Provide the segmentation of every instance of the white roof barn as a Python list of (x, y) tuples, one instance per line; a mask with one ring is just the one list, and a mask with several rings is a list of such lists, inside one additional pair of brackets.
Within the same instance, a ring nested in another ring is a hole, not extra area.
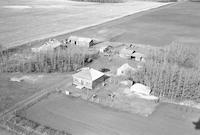
[(78, 46), (89, 47), (93, 46), (95, 43), (94, 39), (84, 37), (70, 36), (69, 38), (68, 36), (67, 42)]
[(135, 84), (131, 86), (130, 91), (138, 94), (149, 95), (151, 91), (150, 87), (144, 85), (139, 83), (135, 83)]
[(104, 73), (101, 72), (92, 68), (87, 68), (89, 69), (84, 69), (77, 73), (73, 75), (72, 74), (73, 80), (73, 84), (80, 86), (84, 86), (84, 87), (89, 89), (93, 89), (96, 85), (104, 80), (103, 75), (104, 77)]
[(127, 63), (125, 64), (124, 64), (120, 67), (117, 69), (117, 74), (118, 76), (125, 75), (130, 71), (134, 72), (137, 70), (132, 67)]

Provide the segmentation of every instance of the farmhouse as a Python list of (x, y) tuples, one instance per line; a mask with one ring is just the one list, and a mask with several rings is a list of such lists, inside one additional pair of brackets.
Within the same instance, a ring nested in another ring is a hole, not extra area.
[(74, 36), (70, 36), (69, 38), (68, 36), (67, 42), (78, 46), (86, 47), (90, 47), (94, 45), (95, 43), (95, 41), (94, 40), (90, 38), (80, 37)]
[(127, 63), (125, 64), (124, 64), (120, 67), (117, 69), (117, 75), (119, 76), (123, 75), (127, 75), (128, 73), (128, 72), (132, 71), (130, 72), (134, 72), (137, 70), (132, 67)]
[(84, 69), (77, 73), (73, 75), (72, 74), (73, 80), (73, 84), (75, 85), (84, 87), (89, 89), (93, 89), (95, 86), (103, 81), (104, 81), (104, 73), (101, 72), (92, 68), (87, 68), (89, 69)]

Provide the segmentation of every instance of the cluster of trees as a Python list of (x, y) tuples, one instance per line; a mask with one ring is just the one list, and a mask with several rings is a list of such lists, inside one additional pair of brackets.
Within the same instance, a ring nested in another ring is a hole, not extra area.
[(75, 70), (85, 65), (86, 64), (88, 59), (93, 59), (98, 54), (89, 54), (85, 51), (81, 51), (79, 48), (75, 48), (71, 47), (72, 48), (65, 49), (61, 49), (53, 51), (37, 53), (28, 52), (16, 53), (13, 57), (13, 53), (11, 56), (9, 53), (1, 53), (0, 56), (0, 71), (3, 72), (44, 72), (48, 73), (53, 72), (66, 72)]
[(137, 72), (135, 76), (135, 81), (142, 83), (151, 87), (152, 93), (153, 94), (160, 97), (164, 96), (174, 100), (187, 100), (185, 99), (193, 100), (199, 102), (200, 102), (200, 64), (199, 60), (200, 56), (199, 53), (200, 49), (198, 47), (192, 46), (186, 46), (175, 43), (163, 49), (156, 49), (151, 51), (153, 52), (150, 53), (148, 58), (144, 64), (144, 68)]
[(19, 116), (12, 116), (10, 120), (8, 120), (5, 122), (5, 126), (12, 131), (19, 134), (28, 135), (43, 135), (41, 134), (50, 135), (72, 135), (66, 131), (62, 130), (64, 131), (57, 130), (53, 128), (43, 125), (40, 124), (31, 120), (29, 120), (26, 118)]

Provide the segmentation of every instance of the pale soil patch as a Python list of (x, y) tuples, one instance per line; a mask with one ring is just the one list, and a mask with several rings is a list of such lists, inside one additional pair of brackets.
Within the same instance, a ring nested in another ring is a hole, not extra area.
[(104, 4), (93, 3), (83, 2), (61, 1), (44, 1), (22, 0), (12, 1), (2, 0), (0, 3), (0, 44), (6, 47), (11, 47), (20, 45), (27, 42), (45, 38), (74, 31), (80, 29), (93, 25), (95, 25), (118, 18), (124, 16), (159, 7), (167, 4), (168, 3), (146, 2), (136, 2), (138, 1), (124, 3)]

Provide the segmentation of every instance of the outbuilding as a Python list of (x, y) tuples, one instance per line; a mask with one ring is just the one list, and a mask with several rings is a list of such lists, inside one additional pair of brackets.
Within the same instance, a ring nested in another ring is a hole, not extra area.
[(132, 67), (127, 63), (124, 64), (117, 69), (117, 75), (119, 76), (126, 75), (129, 74), (127, 73), (131, 71), (132, 72), (136, 72), (136, 69)]
[(133, 59), (136, 61), (139, 61), (144, 62), (145, 61), (144, 57), (145, 59), (145, 55), (141, 53), (137, 52), (136, 52), (132, 54), (131, 57)]
[(125, 48), (127, 47), (123, 48), (119, 51), (119, 56), (122, 58), (130, 59), (132, 55), (135, 51), (129, 48)]
[(92, 89), (98, 84), (104, 81), (104, 73), (101, 72), (92, 68), (87, 68), (89, 69), (84, 69), (79, 72), (74, 74), (73, 76), (72, 74), (73, 80), (73, 84), (79, 86), (86, 87), (84, 88)]
[(79, 46), (86, 47), (90, 47), (94, 45), (95, 43), (94, 39), (84, 37), (70, 36), (69, 38), (68, 36), (67, 43), (73, 44)]
[(151, 90), (150, 87), (144, 85), (140, 83), (135, 83), (135, 84), (131, 86), (130, 91), (136, 93), (137, 94), (150, 95)]
[(49, 40), (42, 45), (42, 46), (35, 48), (31, 48), (33, 52), (43, 52), (52, 51), (58, 47), (62, 45), (63, 44), (59, 41), (55, 39), (49, 39)]

